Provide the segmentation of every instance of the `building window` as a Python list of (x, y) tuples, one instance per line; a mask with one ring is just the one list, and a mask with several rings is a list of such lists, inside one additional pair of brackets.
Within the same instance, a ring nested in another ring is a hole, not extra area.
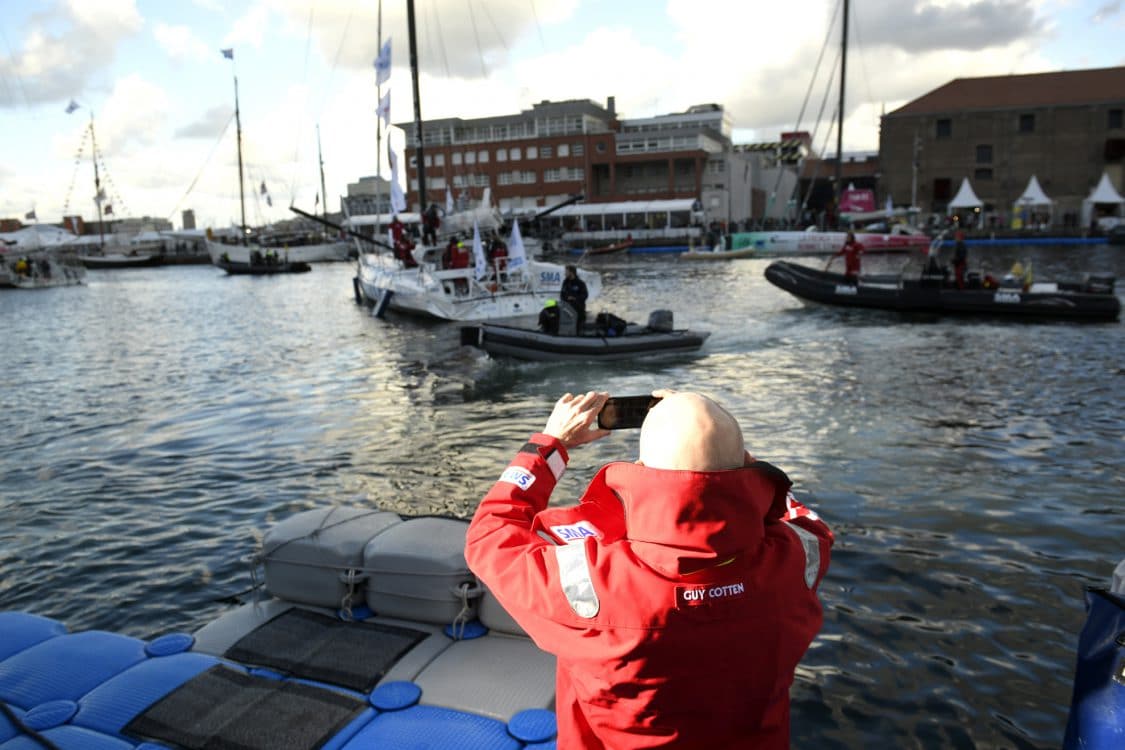
[(993, 172), (992, 168), (976, 168), (974, 172), (974, 179), (980, 181), (991, 181), (993, 178)]
[(559, 144), (558, 149), (558, 157), (569, 157), (569, 144)]
[(976, 164), (991, 164), (993, 160), (993, 151), (991, 145), (986, 144), (984, 145), (977, 145), (976, 150)]
[(1123, 125), (1123, 109), (1108, 109), (1107, 127), (1110, 129), (1122, 129)]
[(573, 156), (584, 156), (584, 144), (580, 142), (573, 144)]
[(604, 153), (606, 149), (605, 143), (599, 141), (596, 145), (596, 151), (599, 153)]
[(511, 173), (506, 172), (502, 172), (497, 175), (497, 181), (499, 185), (510, 185), (512, 181), (512, 177)]
[(417, 168), (417, 156), (412, 154), (409, 158), (408, 163), (410, 168)]
[(440, 153), (434, 156), (434, 162), (436, 166), (444, 166), (445, 161), (444, 154)]
[(947, 138), (952, 137), (952, 121), (948, 118), (942, 118), (935, 121), (935, 138)]
[(503, 162), (507, 160), (507, 149), (498, 149), (496, 153), (496, 160), (499, 162)]
[(519, 161), (521, 157), (521, 151), (519, 147), (510, 149), (509, 156), (511, 161)]
[(478, 152), (478, 163), (489, 163), (489, 152), (486, 150), (482, 150)]
[(476, 153), (471, 151), (465, 153), (464, 156), (465, 164), (476, 164)]
[(1021, 114), (1019, 117), (1019, 133), (1031, 133), (1035, 131), (1035, 114)]
[(541, 146), (539, 149), (539, 158), (552, 158), (553, 154), (553, 150), (551, 146)]
[(462, 156), (460, 152), (454, 152), (451, 157), (452, 165), (461, 165), (462, 161)]
[(526, 150), (526, 158), (530, 160), (531, 159), (535, 159), (537, 154), (537, 150), (534, 146), (529, 146)]
[(432, 160), (431, 156), (427, 154), (427, 155), (424, 156), (424, 160), (423, 160), (426, 167), (428, 167), (432, 166)]

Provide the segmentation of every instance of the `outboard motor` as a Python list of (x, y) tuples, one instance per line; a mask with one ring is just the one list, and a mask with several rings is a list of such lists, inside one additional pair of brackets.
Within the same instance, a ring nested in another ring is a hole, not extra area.
[(673, 311), (665, 309), (651, 311), (648, 321), (648, 328), (654, 331), (663, 332), (673, 332)]
[(1110, 274), (1088, 274), (1086, 278), (1085, 291), (1098, 294), (1113, 294), (1115, 285), (1115, 276)]
[(574, 308), (567, 302), (561, 300), (557, 303), (559, 310), (559, 326), (558, 335), (563, 336), (574, 336), (578, 335), (577, 326), (577, 314)]

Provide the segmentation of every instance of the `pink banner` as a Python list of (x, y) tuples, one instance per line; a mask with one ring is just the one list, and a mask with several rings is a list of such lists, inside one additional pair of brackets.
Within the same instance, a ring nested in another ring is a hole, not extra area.
[(875, 199), (874, 192), (869, 189), (845, 189), (841, 194), (840, 212), (869, 212), (875, 210)]

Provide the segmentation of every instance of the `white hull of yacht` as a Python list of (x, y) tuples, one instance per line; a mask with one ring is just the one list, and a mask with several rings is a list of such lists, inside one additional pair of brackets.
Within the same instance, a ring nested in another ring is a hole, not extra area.
[(229, 261), (237, 263), (250, 263), (250, 253), (257, 251), (263, 254), (276, 253), (283, 260), (293, 263), (339, 262), (348, 260), (349, 252), (354, 244), (350, 241), (334, 241), (316, 244), (296, 245), (285, 247), (264, 247), (257, 244), (242, 245), (221, 243), (208, 240), (206, 244), (212, 263), (216, 264), (225, 253)]
[[(831, 255), (840, 250), (846, 239), (846, 232), (840, 231), (821, 232), (817, 231), (748, 232), (748, 247), (753, 248), (756, 256), (771, 257), (806, 255)], [(930, 237), (920, 233), (873, 233), (855, 232), (856, 240), (864, 246), (865, 252), (898, 252), (929, 249)]]
[[(558, 299), (565, 266), (532, 260), (527, 262), (526, 272), (501, 273), (497, 281), (495, 273), (478, 282), (473, 268), (441, 270), (427, 263), (414, 268), (403, 268), (401, 263), (388, 255), (365, 254), (360, 257), (356, 279), (356, 292), (364, 302), (379, 305), (389, 291), (390, 297), (387, 303), (390, 308), (401, 312), (452, 321), (468, 322), (529, 317), (537, 315), (548, 299)], [(600, 276), (594, 272), (579, 271), (581, 277), (586, 283), (591, 301), (601, 292)]]

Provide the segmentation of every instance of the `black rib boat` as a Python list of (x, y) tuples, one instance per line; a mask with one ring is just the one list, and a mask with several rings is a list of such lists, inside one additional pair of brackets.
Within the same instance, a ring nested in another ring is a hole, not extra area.
[(221, 259), (214, 262), (217, 267), (221, 268), (231, 275), (270, 275), (290, 273), (304, 273), (311, 270), (311, 266), (305, 262), (292, 262), (275, 260), (271, 262), (254, 262), (248, 263)]
[(1081, 282), (1037, 282), (1026, 287), (1017, 280), (1002, 280), (995, 286), (987, 285), (971, 273), (965, 288), (960, 289), (942, 274), (923, 274), (915, 278), (898, 275), (861, 276), (855, 284), (841, 274), (822, 271), (787, 261), (777, 261), (766, 268), (765, 277), (774, 285), (806, 301), (839, 306), (889, 310), (907, 313), (932, 313), (1002, 317), (1017, 319), (1059, 319), (1081, 321), (1112, 321), (1119, 317), (1121, 304), (1114, 291), (1114, 276), (1090, 274)]
[(599, 325), (586, 325), (581, 332), (569, 335), (548, 333), (543, 331), (515, 326), (485, 323), (461, 328), (461, 344), (478, 347), (494, 356), (505, 356), (524, 360), (549, 361), (627, 360), (697, 353), (711, 332), (672, 328), (672, 320), (670, 311), (654, 311), (647, 326), (621, 321), (620, 328), (604, 328)]

